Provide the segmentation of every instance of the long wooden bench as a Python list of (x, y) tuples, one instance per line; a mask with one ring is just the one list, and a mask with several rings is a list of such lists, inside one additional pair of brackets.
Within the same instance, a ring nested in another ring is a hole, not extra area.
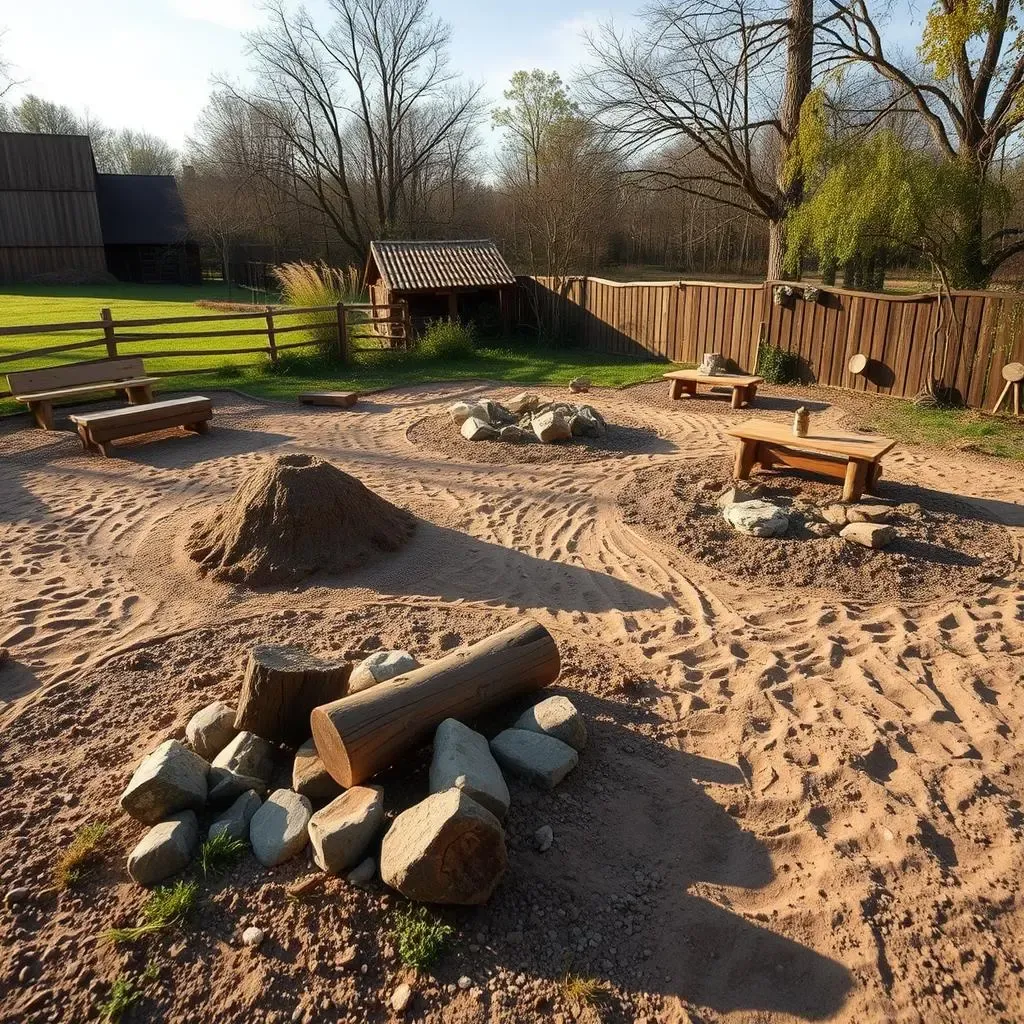
[(881, 459), (896, 444), (895, 440), (878, 435), (819, 431), (801, 437), (795, 436), (788, 424), (756, 419), (751, 419), (727, 430), (727, 434), (740, 440), (740, 444), (736, 459), (734, 475), (739, 481), (748, 479), (755, 464), (770, 469), (779, 464), (824, 475), (843, 480), (843, 501), (858, 501), (865, 491), (875, 491), (882, 472)]
[(136, 358), (121, 358), (87, 363), (79, 363), (36, 370), (17, 371), (7, 374), (8, 387), (16, 401), (27, 404), (37, 425), (45, 430), (53, 429), (53, 402), (60, 400), (70, 400), (108, 391), (122, 391), (126, 393), (128, 402), (133, 405), (153, 402), (152, 387), (158, 378), (145, 376), (143, 360)]
[(197, 433), (206, 433), (213, 414), (211, 399), (200, 396), (192, 396), (104, 411), (72, 415), (71, 420), (75, 423), (85, 451), (98, 451), (109, 458), (110, 452), (110, 441), (178, 427)]
[(669, 380), (669, 397), (673, 400), (681, 399), (684, 394), (689, 397), (696, 397), (699, 383), (710, 386), (728, 387), (732, 389), (731, 405), (735, 410), (752, 404), (756, 396), (758, 384), (763, 383), (763, 379), (753, 375), (731, 374), (704, 374), (696, 370), (682, 370), (665, 373), (663, 377)]

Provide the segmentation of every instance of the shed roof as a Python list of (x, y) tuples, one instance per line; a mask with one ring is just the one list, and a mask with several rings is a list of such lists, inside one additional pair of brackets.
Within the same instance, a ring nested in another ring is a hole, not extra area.
[(123, 244), (146, 245), (170, 245), (185, 241), (188, 233), (185, 209), (174, 177), (169, 175), (144, 175), (98, 174), (97, 179), (97, 194), (104, 243), (108, 245)]
[(374, 263), (388, 290), (400, 292), (431, 291), (470, 287), (492, 287), (515, 284), (515, 278), (494, 242), (486, 240), (371, 241), (370, 262)]

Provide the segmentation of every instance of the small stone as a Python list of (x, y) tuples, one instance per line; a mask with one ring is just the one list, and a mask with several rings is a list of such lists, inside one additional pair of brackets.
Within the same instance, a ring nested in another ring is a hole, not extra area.
[(190, 861), (199, 839), (198, 822), (194, 811), (186, 810), (152, 827), (129, 854), (127, 865), (130, 876), (141, 885), (148, 886), (154, 885), (184, 869)]
[(217, 818), (210, 826), (208, 832), (208, 838), (214, 838), (217, 834), (225, 833), (236, 839), (248, 841), (251, 819), (262, 804), (260, 796), (253, 790), (248, 790), (236, 799), (226, 811)]
[(402, 983), (393, 992), (390, 999), (390, 1005), (395, 1012), (402, 1013), (406, 1010), (412, 998), (413, 990), (408, 983)]
[(358, 864), (347, 876), (347, 881), (352, 884), (362, 887), (372, 882), (376, 875), (377, 866), (374, 857), (367, 857)]
[(500, 733), (491, 742), (491, 750), (499, 764), (505, 769), (512, 772), (545, 789), (553, 789), (578, 765), (578, 754), (573, 748), (559, 740), (545, 734), (512, 727)]
[(406, 650), (382, 650), (370, 655), (356, 666), (349, 679), (348, 694), (359, 692), (372, 686), (412, 671), (420, 667), (420, 663)]
[(514, 723), (514, 728), (536, 732), (551, 736), (569, 745), (578, 751), (582, 751), (587, 744), (588, 734), (585, 721), (570, 699), (562, 695), (555, 695), (542, 701), (525, 712)]
[(242, 932), (241, 939), (244, 946), (251, 947), (257, 947), (262, 943), (265, 937), (264, 931), (258, 927), (254, 926), (249, 926)]
[(384, 822), (383, 788), (377, 786), (353, 786), (309, 819), (308, 830), (315, 863), (323, 870), (336, 875), (358, 864), (364, 857), (367, 849)]
[(723, 510), (723, 518), (739, 532), (762, 538), (783, 536), (789, 528), (789, 519), (785, 512), (777, 505), (759, 499), (727, 505)]
[(553, 843), (553, 830), (550, 825), (543, 825), (534, 832), (534, 842), (539, 852), (543, 853), (548, 851), (551, 847)]
[(581, 376), (572, 378), (569, 383), (570, 390), (574, 393), (584, 393), (589, 391), (592, 385), (591, 379)]
[(717, 504), (723, 508), (733, 504), (739, 504), (754, 501), (758, 499), (760, 492), (759, 486), (756, 493), (754, 488), (740, 485), (733, 485), (722, 492), (717, 499)]
[(293, 765), (292, 788), (301, 795), (305, 796), (315, 805), (321, 805), (334, 799), (341, 794), (342, 788), (330, 775), (319, 756), (313, 738), (304, 743), (297, 751)]
[(457, 984), (459, 989), (464, 991), (469, 989), (472, 985), (472, 980), (467, 976), (463, 975), (458, 980)]
[(154, 824), (176, 812), (188, 809), (201, 810), (207, 800), (207, 774), (209, 767), (208, 762), (174, 738), (161, 744), (141, 762), (120, 799), (120, 805), (125, 812), (143, 823)]
[(462, 436), (469, 441), (495, 440), (500, 436), (497, 429), (484, 420), (476, 417), (469, 417), (461, 426), (460, 431)]
[(274, 867), (300, 854), (308, 842), (308, 824), (313, 810), (307, 798), (286, 789), (279, 789), (274, 792), (252, 817), (250, 824), (250, 838), (255, 856), (265, 867)]
[(442, 722), (435, 731), (433, 751), (429, 774), (430, 793), (440, 793), (454, 787), (463, 791), (501, 820), (507, 815), (510, 802), (509, 792), (500, 768), (492, 755), (486, 738), (455, 719), (449, 718)]
[(821, 509), (819, 514), (823, 520), (835, 526), (841, 527), (847, 525), (847, 510), (845, 506), (838, 504), (832, 504)]
[(221, 700), (208, 705), (193, 715), (186, 726), (186, 738), (194, 751), (209, 762), (239, 733), (234, 724), (236, 711)]
[(8, 890), (6, 895), (5, 902), (9, 908), (27, 901), (30, 894), (29, 888), (24, 886), (17, 886)]
[(888, 522), (893, 509), (884, 505), (859, 504), (851, 507), (847, 510), (847, 521), (851, 523), (857, 522), (880, 523)]
[(216, 756), (210, 766), (208, 776), (210, 803), (221, 803), (232, 801), (248, 790), (253, 790), (262, 797), (266, 794), (273, 770), (272, 747), (268, 741), (251, 732), (242, 731)]
[(848, 525), (840, 531), (840, 537), (847, 541), (867, 548), (878, 549), (885, 547), (895, 539), (897, 533), (891, 526), (864, 522), (855, 522)]

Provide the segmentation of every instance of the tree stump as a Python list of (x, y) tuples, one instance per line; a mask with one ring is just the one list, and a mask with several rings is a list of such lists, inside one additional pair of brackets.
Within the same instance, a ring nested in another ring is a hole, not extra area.
[(442, 659), (314, 710), (311, 718), (314, 740), (324, 765), (333, 778), (345, 788), (361, 783), (394, 763), (401, 755), (429, 739), (438, 725), (449, 716), (464, 722), (509, 700), (549, 685), (557, 678), (561, 664), (556, 643), (545, 628), (529, 618), (479, 642), (454, 651)]
[(298, 747), (310, 737), (310, 715), (314, 707), (337, 700), (345, 694), (352, 665), (348, 663), (328, 663), (297, 647), (264, 645), (253, 648), (249, 655), (234, 725), (236, 729), (249, 731), (268, 740)]

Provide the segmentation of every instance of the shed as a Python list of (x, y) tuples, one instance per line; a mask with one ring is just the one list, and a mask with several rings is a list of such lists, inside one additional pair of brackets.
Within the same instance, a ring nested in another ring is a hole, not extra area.
[(371, 241), (365, 275), (365, 283), (375, 304), (387, 305), (406, 300), (414, 327), (418, 329), (432, 319), (450, 318), (476, 321), (485, 329), (507, 328), (511, 316), (516, 280), (495, 243), (487, 239), (472, 240)]

